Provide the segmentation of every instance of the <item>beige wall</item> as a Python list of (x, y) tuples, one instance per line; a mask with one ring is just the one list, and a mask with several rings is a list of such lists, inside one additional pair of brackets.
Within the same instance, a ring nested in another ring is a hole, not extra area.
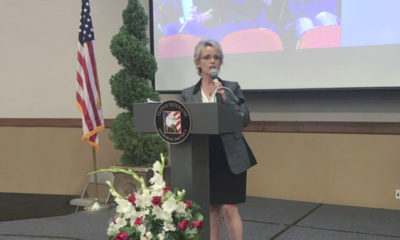
[[(81, 139), (82, 130), (79, 128), (34, 128), (0, 127), (0, 192), (52, 194), (80, 195), (87, 179), (87, 173), (93, 170), (92, 151), (88, 144), (84, 143)], [(100, 133), (100, 145), (101, 149), (96, 153), (98, 168), (106, 168), (118, 164), (120, 152), (114, 149), (112, 143), (108, 137), (108, 129)]]
[[(81, 0), (1, 0), (0, 5), (0, 19), (1, 39), (0, 50), (1, 54), (0, 61), (0, 81), (3, 87), (0, 88), (0, 118), (76, 118), (80, 117), (75, 104), (75, 94), (77, 62), (78, 31), (81, 5)], [(96, 0), (91, 2), (92, 14), (95, 36), (95, 50), (104, 114), (108, 118), (113, 117), (120, 111), (116, 106), (111, 94), (109, 82), (110, 76), (118, 72), (120, 68), (115, 58), (111, 55), (109, 47), (112, 36), (117, 33), (122, 23), (121, 12), (127, 5), (127, 0)]]
[[(75, 87), (76, 83), (78, 31), (81, 6), (81, 0), (1, 0), (0, 5), (0, 27), (2, 34), (0, 49), (1, 54), (0, 61), (0, 118), (81, 118), (75, 104)], [(82, 130), (77, 128), (26, 128), (0, 127), (0, 192), (60, 194), (80, 194), (86, 180), (86, 173), (93, 169), (91, 148), (81, 140)], [(116, 105), (110, 90), (109, 79), (111, 75), (117, 73), (120, 69), (115, 58), (111, 55), (109, 47), (112, 36), (117, 33), (122, 24), (122, 10), (127, 6), (127, 0), (90, 0), (95, 37), (95, 50), (104, 114), (105, 118), (113, 118), (121, 111)], [(117, 164), (120, 153), (114, 149), (107, 135), (109, 130), (100, 133), (100, 145), (102, 149), (97, 153), (99, 168)], [(143, 0), (146, 10), (148, 2)]]
[(274, 198), (337, 204), (395, 209), (400, 209), (400, 201), (395, 199), (395, 189), (400, 189), (400, 163), (399, 159), (400, 153), (400, 136), (390, 135), (342, 134), (276, 133), (245, 133), (257, 157), (259, 164), (248, 172), (248, 194), (252, 196), (269, 197)]
[[(247, 138), (258, 160), (258, 164), (248, 172), (248, 195), (253, 196), (337, 204), (395, 209), (400, 209), (398, 201), (394, 199), (394, 192), (396, 188), (400, 188), (400, 176), (397, 171), (400, 167), (400, 162), (398, 158), (400, 154), (400, 136), (388, 135), (332, 134), (266, 133), (245, 133)], [(79, 140), (81, 135), (81, 129), (75, 128), (32, 128), (0, 127), (0, 192), (34, 193), (47, 194), (80, 194), (86, 180), (86, 173), (93, 169), (91, 149), (86, 144)], [(97, 154), (98, 167), (103, 168), (118, 164), (120, 152), (114, 149), (107, 135), (108, 129), (100, 133), (101, 150)]]

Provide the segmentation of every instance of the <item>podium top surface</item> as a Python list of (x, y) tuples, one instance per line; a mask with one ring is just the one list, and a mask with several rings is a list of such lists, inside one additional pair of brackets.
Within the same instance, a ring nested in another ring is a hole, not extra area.
[[(184, 103), (191, 116), (191, 134), (220, 134), (241, 131), (243, 128), (243, 117), (222, 105), (217, 103)], [(160, 103), (141, 103), (137, 104), (134, 104), (133, 109), (135, 129), (137, 132), (148, 133), (156, 133), (155, 120), (155, 114)]]

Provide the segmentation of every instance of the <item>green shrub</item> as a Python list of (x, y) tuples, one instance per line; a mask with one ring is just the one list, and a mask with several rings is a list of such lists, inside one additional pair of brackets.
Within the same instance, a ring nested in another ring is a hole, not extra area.
[(117, 105), (126, 111), (117, 116), (112, 125), (109, 137), (114, 143), (115, 148), (123, 151), (120, 161), (124, 165), (134, 166), (145, 165), (153, 162), (158, 159), (161, 152), (166, 156), (168, 152), (167, 146), (157, 134), (143, 134), (135, 132), (133, 120), (133, 103), (144, 103), (149, 98), (153, 100), (160, 100), (159, 94), (155, 92), (150, 83), (157, 69), (157, 65), (154, 57), (146, 46), (148, 42), (146, 31), (148, 19), (141, 4), (136, 0), (128, 0), (128, 7), (122, 12), (123, 24), (119, 31), (112, 39), (110, 48), (111, 52), (123, 69), (113, 75), (110, 79), (111, 90)]

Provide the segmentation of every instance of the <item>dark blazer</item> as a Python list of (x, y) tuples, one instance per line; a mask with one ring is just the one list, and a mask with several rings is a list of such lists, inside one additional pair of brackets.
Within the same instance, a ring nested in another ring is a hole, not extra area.
[[(227, 158), (229, 167), (234, 174), (239, 174), (245, 171), (257, 163), (255, 158), (244, 137), (242, 132), (234, 132), (236, 133), (220, 134)], [(227, 98), (223, 105), (242, 116), (243, 118), (244, 127), (248, 125), (250, 121), (249, 112), (246, 101), (238, 83), (236, 82), (226, 81), (219, 79), (223, 86), (231, 89), (237, 98), (241, 100), (242, 104), (237, 104), (229, 92), (225, 90)], [(202, 102), (201, 85), (201, 79), (197, 84), (182, 91), (181, 96), (183, 102)]]

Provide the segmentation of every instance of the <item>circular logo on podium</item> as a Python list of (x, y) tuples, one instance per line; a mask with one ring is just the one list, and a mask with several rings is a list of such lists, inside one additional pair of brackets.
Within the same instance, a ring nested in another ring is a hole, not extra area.
[(189, 112), (185, 106), (179, 102), (173, 100), (169, 100), (159, 105), (156, 111), (155, 116), (155, 123), (158, 134), (167, 142), (173, 144), (178, 144), (184, 141), (188, 137), (191, 130), (191, 118)]

